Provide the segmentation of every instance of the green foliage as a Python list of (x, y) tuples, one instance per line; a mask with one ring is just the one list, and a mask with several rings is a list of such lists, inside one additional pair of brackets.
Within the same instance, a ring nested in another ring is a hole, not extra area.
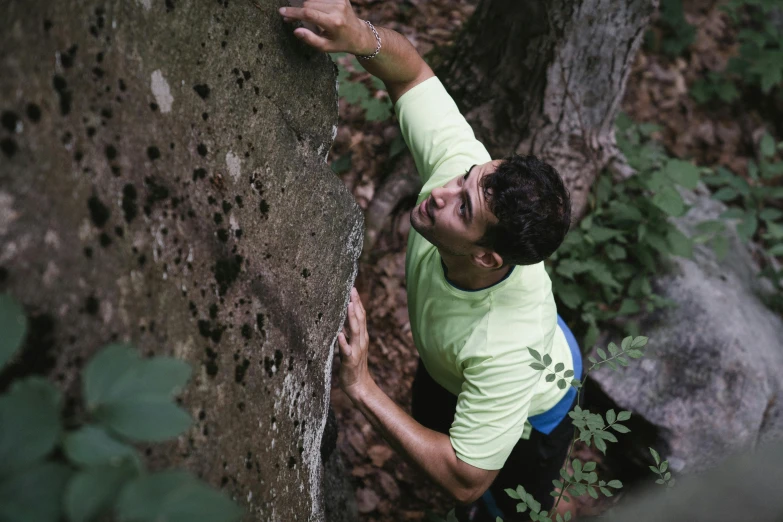
[[(16, 380), (8, 392), (0, 396), (0, 517), (3, 522), (52, 521), (86, 522), (106, 518), (112, 511), (117, 519), (130, 522), (231, 522), (243, 516), (241, 509), (221, 493), (184, 472), (166, 471), (148, 475), (137, 451), (129, 442), (154, 442), (173, 438), (187, 429), (191, 421), (189, 415), (173, 402), (172, 396), (182, 388), (190, 377), (190, 366), (183, 362), (169, 357), (141, 358), (136, 350), (127, 345), (109, 345), (90, 360), (83, 374), (83, 394), (89, 419), (87, 424), (64, 432), (61, 416), (61, 393), (55, 386), (39, 376)], [(26, 323), (21, 307), (8, 295), (0, 295), (0, 369), (21, 346)]]
[(738, 54), (729, 60), (725, 70), (709, 72), (706, 77), (695, 82), (691, 89), (691, 95), (699, 103), (708, 103), (714, 101), (729, 103), (739, 99), (738, 86), (758, 87), (764, 94), (770, 94), (783, 84), (783, 31), (779, 22), (775, 22), (774, 9), (780, 10), (780, 2), (776, 0), (732, 0), (722, 7), (738, 29), (737, 38), (739, 45)]
[(679, 230), (669, 218), (683, 216), (689, 209), (680, 195), (678, 187), (693, 189), (700, 179), (700, 170), (690, 163), (668, 157), (650, 135), (658, 128), (649, 124), (635, 125), (625, 114), (618, 117), (616, 134), (619, 147), (639, 174), (621, 182), (615, 182), (605, 173), (596, 182), (590, 203), (592, 210), (568, 235), (563, 244), (547, 263), (547, 268), (552, 276), (554, 294), (571, 315), (587, 326), (583, 346), (592, 346), (597, 338), (600, 324), (621, 319), (626, 322), (626, 334), (638, 334), (638, 326), (633, 318), (638, 314), (669, 306), (671, 302), (653, 293), (651, 281), (669, 257), (674, 255), (688, 257), (692, 255), (693, 241)]
[[(714, 190), (713, 199), (725, 202), (729, 208), (722, 214), (721, 219), (700, 223), (697, 228), (701, 234), (693, 239), (698, 242), (708, 240), (723, 232), (725, 220), (737, 220), (736, 231), (742, 241), (757, 240), (771, 256), (783, 256), (783, 187), (780, 183), (783, 178), (783, 160), (775, 160), (779, 151), (783, 151), (783, 142), (777, 144), (770, 134), (764, 134), (759, 147), (759, 162), (748, 161), (748, 180), (735, 174), (721, 166), (703, 180)], [(765, 274), (782, 291), (783, 273), (768, 270)], [(723, 251), (728, 250), (728, 240), (720, 244)]]
[(388, 119), (391, 115), (392, 106), (387, 95), (379, 99), (374, 94), (385, 89), (382, 81), (372, 75), (370, 79), (373, 89), (368, 88), (363, 82), (355, 80), (352, 71), (364, 72), (365, 71), (353, 55), (346, 59), (350, 59), (350, 65), (348, 69), (338, 60), (350, 56), (345, 53), (333, 53), (332, 58), (336, 61), (338, 68), (338, 95), (350, 104), (361, 106), (365, 111), (365, 120), (370, 121), (380, 121)]
[(655, 482), (660, 485), (666, 485), (667, 488), (672, 488), (675, 484), (676, 479), (672, 477), (671, 472), (667, 470), (669, 465), (668, 461), (662, 461), (657, 451), (650, 447), (649, 450), (654, 459), (656, 466), (649, 466), (650, 470), (657, 474), (659, 477)]
[(664, 53), (672, 59), (682, 55), (694, 41), (696, 33), (695, 28), (686, 21), (684, 14), (682, 0), (661, 0), (659, 10), (658, 25), (660, 29), (660, 33), (653, 29), (649, 30), (645, 36), (646, 48)]

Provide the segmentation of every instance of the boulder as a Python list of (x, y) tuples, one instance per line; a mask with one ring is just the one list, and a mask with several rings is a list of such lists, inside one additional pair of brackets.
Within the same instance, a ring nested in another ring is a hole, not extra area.
[[(603, 392), (620, 408), (630, 410), (645, 421), (641, 436), (648, 439), (638, 444), (649, 459), (646, 446), (657, 445), (675, 472), (697, 472), (713, 466), (730, 454), (779, 437), (783, 431), (783, 320), (763, 304), (765, 288), (758, 276), (759, 271), (746, 245), (741, 243), (732, 230), (729, 254), (720, 261), (708, 246), (698, 245), (692, 259), (676, 258), (670, 271), (657, 279), (655, 291), (674, 302), (675, 306), (652, 314), (641, 322), (641, 333), (650, 338), (646, 357), (617, 372), (605, 368), (591, 374)], [(692, 210), (676, 223), (685, 232), (693, 236), (695, 223), (716, 218), (726, 209), (724, 205), (709, 198), (709, 193), (702, 187), (698, 192), (685, 194)], [(633, 433), (620, 439), (635, 439), (639, 434)]]
[(66, 416), (80, 420), (80, 371), (97, 349), (110, 342), (130, 342), (147, 354), (170, 354), (191, 362), (195, 373), (181, 399), (195, 420), (193, 428), (178, 440), (148, 448), (151, 467), (184, 467), (247, 506), (250, 520), (324, 520), (321, 441), (327, 414), (334, 342), (343, 320), (362, 240), (362, 217), (351, 196), (325, 163), (337, 125), (336, 69), (327, 56), (306, 49), (280, 20), (277, 1), (32, 0), (5, 2), (0, 27), (0, 285), (24, 305), (32, 325), (24, 350), (0, 377), (0, 390), (19, 375), (49, 375), (67, 395)]

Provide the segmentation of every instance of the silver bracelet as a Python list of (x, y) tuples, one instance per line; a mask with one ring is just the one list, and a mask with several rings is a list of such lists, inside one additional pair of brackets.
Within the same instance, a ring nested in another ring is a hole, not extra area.
[(375, 50), (372, 54), (364, 56), (360, 55), (355, 56), (360, 59), (367, 60), (374, 58), (378, 55), (380, 51), (382, 46), (382, 42), (380, 37), (378, 33), (373, 25), (370, 21), (365, 20), (364, 22), (369, 26), (373, 33), (375, 37), (377, 42), (377, 46)]

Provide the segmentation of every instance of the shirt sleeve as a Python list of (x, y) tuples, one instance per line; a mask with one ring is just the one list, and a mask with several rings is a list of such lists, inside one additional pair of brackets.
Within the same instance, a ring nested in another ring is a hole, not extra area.
[(436, 186), (440, 186), (456, 175), (462, 174), (473, 165), (486, 163), (491, 159), (486, 149), (475, 137), (473, 131), (437, 77), (432, 77), (415, 86), (398, 99), (395, 106), (403, 137), (414, 158), (417, 169), (424, 185), (423, 192), (427, 192)]
[(533, 360), (527, 349), (507, 352), (495, 357), (475, 358), (468, 361), (463, 373), (464, 382), (459, 396), (454, 420), (449, 433), (452, 445), (459, 459), (480, 469), (491, 470), (501, 469), (522, 434), (536, 386), (541, 378), (542, 372), (532, 370), (529, 365)]

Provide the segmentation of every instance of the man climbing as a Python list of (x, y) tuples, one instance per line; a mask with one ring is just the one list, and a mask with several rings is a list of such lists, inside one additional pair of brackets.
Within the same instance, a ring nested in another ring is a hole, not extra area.
[(529, 155), (492, 160), (433, 72), (403, 35), (358, 19), (348, 0), (305, 1), (302, 8), (280, 8), (284, 21), (303, 21), (317, 32), (299, 26), (293, 33), (308, 45), (325, 52), (348, 52), (356, 55), (366, 69), (384, 82), (395, 108), (403, 134), (424, 185), (412, 213), (406, 261), (406, 281), (411, 330), (421, 360), (413, 385), (412, 418), (378, 388), (367, 368), (368, 339), (365, 311), (354, 288), (348, 310), (348, 329), (338, 336), (341, 357), (340, 384), (353, 403), (389, 443), (464, 506), (459, 516), (466, 520), (516, 516), (516, 502), (502, 491), (522, 485), (547, 511), (553, 505), (552, 483), (565, 459), (573, 429), (567, 414), (577, 394), (570, 386), (563, 389), (532, 367), (531, 348), (581, 376), (581, 358), (573, 336), (558, 317), (548, 276), (542, 262), (560, 245), (570, 226), (570, 199), (559, 175), (552, 167)]

